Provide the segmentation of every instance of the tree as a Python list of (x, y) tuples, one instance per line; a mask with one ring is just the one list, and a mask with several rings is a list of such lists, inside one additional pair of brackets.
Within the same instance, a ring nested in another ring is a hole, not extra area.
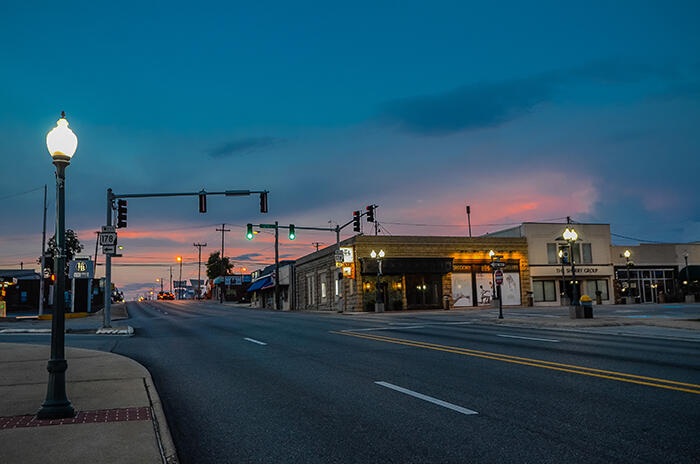
[[(66, 248), (65, 252), (66, 260), (66, 267), (65, 272), (68, 273), (68, 263), (72, 260), (74, 256), (82, 251), (83, 247), (78, 238), (77, 234), (71, 229), (67, 229), (65, 235)], [(57, 252), (57, 247), (55, 234), (48, 241), (46, 252), (47, 258), (45, 262), (46, 267), (50, 270), (53, 275), (54, 272), (54, 260), (48, 257), (56, 256)], [(41, 263), (41, 258), (36, 262)]]
[(233, 264), (229, 262), (229, 258), (225, 257), (223, 259), (223, 268), (226, 272), (222, 272), (222, 261), (220, 257), (220, 252), (215, 252), (211, 253), (206, 264), (206, 271), (207, 277), (211, 280), (217, 277), (224, 275), (229, 274), (229, 271), (233, 268)]

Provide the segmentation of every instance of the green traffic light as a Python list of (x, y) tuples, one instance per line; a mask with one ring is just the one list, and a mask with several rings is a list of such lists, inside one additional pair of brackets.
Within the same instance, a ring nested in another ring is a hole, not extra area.
[(290, 224), (289, 227), (289, 238), (290, 240), (294, 240), (296, 236), (295, 233), (295, 226), (292, 224)]
[(248, 240), (252, 240), (254, 235), (253, 232), (253, 225), (251, 224), (247, 224), (247, 230), (246, 237)]

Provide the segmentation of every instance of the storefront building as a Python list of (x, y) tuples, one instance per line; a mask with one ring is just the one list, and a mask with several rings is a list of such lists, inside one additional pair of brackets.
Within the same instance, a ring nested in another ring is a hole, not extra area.
[[(374, 311), (378, 293), (385, 310), (465, 308), (490, 305), (493, 297), (493, 278), (489, 251), (494, 250), (504, 264), (503, 300), (504, 306), (518, 306), (527, 302), (530, 282), (526, 240), (522, 238), (407, 236), (358, 236), (342, 241), (343, 263), (337, 267), (336, 246), (331, 246), (296, 260), (294, 287), (295, 309), (338, 311)], [(385, 255), (379, 259), (371, 257), (372, 250), (383, 250)], [(379, 260), (381, 263), (381, 274), (378, 279)]]
[[(642, 244), (635, 246), (612, 246), (611, 251), (612, 259), (618, 284), (616, 296), (620, 303), (624, 297), (630, 297), (630, 302), (643, 303), (661, 303), (673, 301), (685, 301), (687, 295), (694, 302), (700, 291), (698, 280), (700, 273), (700, 244), (695, 243), (679, 244)], [(625, 255), (628, 250), (629, 257)]]
[[(591, 297), (595, 303), (597, 294), (603, 304), (614, 303), (613, 279), (614, 273), (611, 257), (610, 226), (606, 224), (529, 223), (524, 223), (516, 227), (488, 234), (485, 237), (520, 237), (527, 240), (528, 257), (533, 298), (535, 306), (551, 306), (568, 305), (574, 293), (574, 287), (579, 297), (585, 294)], [(578, 233), (578, 239), (570, 245), (563, 237), (563, 232), (567, 227), (572, 228)], [(573, 257), (576, 279), (572, 278), (571, 262), (569, 255)]]

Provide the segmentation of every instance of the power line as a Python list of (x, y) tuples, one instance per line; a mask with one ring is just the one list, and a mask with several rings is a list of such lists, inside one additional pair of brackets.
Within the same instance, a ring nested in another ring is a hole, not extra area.
[(21, 192), (7, 195), (0, 197), (0, 200), (2, 200), (14, 197), (19, 196), (36, 191), (45, 188), (42, 186), (36, 188)]

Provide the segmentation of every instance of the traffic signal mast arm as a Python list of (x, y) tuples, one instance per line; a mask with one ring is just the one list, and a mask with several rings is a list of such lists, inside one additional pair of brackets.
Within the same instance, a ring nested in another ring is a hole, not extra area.
[(211, 192), (207, 191), (187, 192), (163, 193), (127, 194), (111, 194), (111, 199), (126, 198), (135, 198), (158, 197), (189, 196), (198, 196), (202, 194), (209, 195), (241, 196), (248, 196), (252, 194), (258, 194), (265, 195), (270, 192), (267, 190), (229, 190), (223, 191)]

